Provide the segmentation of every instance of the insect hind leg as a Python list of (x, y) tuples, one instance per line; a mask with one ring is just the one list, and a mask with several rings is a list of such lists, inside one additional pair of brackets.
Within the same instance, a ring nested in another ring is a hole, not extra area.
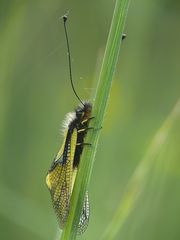
[(91, 143), (87, 143), (83, 142), (84, 143), (77, 143), (76, 146), (92, 146), (92, 144)]

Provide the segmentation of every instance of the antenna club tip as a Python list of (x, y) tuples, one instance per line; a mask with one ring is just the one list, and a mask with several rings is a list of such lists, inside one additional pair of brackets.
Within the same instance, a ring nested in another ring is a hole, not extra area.
[(124, 40), (126, 38), (126, 34), (124, 32), (122, 35), (122, 40)]
[(62, 16), (62, 18), (65, 24), (65, 22), (66, 22), (68, 17), (67, 16), (66, 14)]
[(64, 22), (65, 24), (68, 18), (69, 11), (67, 11), (61, 18), (62, 18)]

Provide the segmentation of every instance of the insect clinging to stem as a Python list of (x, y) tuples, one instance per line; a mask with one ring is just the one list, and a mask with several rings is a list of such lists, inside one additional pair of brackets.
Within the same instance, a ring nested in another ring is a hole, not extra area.
[[(67, 46), (70, 80), (72, 89), (80, 104), (73, 112), (68, 113), (64, 122), (64, 140), (62, 145), (59, 151), (54, 159), (46, 177), (46, 183), (51, 195), (51, 197), (54, 209), (57, 216), (60, 228), (63, 229), (67, 221), (68, 216), (70, 207), (70, 202), (75, 180), (76, 177), (81, 155), (84, 147), (84, 145), (91, 145), (84, 142), (85, 137), (89, 129), (93, 129), (89, 125), (90, 120), (94, 118), (91, 116), (92, 108), (92, 104), (87, 101), (82, 101), (78, 95), (74, 87), (72, 75), (71, 59), (71, 55), (68, 37), (66, 24), (67, 20), (67, 15), (65, 15), (61, 18), (63, 18), (64, 27)], [(77, 228), (77, 233), (81, 234), (85, 231), (88, 225), (89, 221), (89, 204), (88, 193), (86, 191), (80, 219)]]
[[(80, 160), (83, 150), (85, 145), (92, 145), (84, 142), (85, 137), (88, 131), (93, 128), (89, 126), (90, 121), (94, 118), (92, 115), (92, 106), (91, 102), (87, 101), (82, 101), (78, 95), (76, 91), (74, 86), (72, 74), (71, 59), (71, 55), (66, 24), (67, 20), (67, 15), (65, 15), (61, 18), (63, 19), (65, 35), (66, 39), (68, 56), (69, 72), (71, 86), (74, 93), (80, 104), (73, 112), (68, 113), (64, 122), (64, 140), (62, 145), (59, 151), (54, 159), (48, 172), (46, 178), (46, 183), (51, 195), (51, 197), (54, 209), (57, 216), (59, 225), (62, 230), (67, 222), (67, 220), (69, 213), (70, 206), (70, 202)], [(89, 217), (90, 213), (89, 204), (88, 192), (86, 190), (84, 201), (78, 226), (77, 226), (77, 233), (80, 234), (84, 232), (87, 228), (89, 221)], [(122, 37), (123, 40), (126, 36), (124, 33)]]

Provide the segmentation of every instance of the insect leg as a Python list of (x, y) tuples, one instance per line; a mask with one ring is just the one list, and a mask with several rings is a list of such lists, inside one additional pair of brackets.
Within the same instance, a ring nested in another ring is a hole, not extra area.
[(95, 129), (92, 127), (88, 127), (86, 128), (80, 129), (77, 131), (78, 133), (90, 130), (91, 129)]
[(95, 117), (92, 116), (92, 117), (85, 119), (80, 123), (83, 124), (90, 121), (91, 120), (95, 118)]
[(84, 143), (77, 143), (76, 146), (92, 146), (92, 144), (90, 143), (86, 143), (82, 142)]

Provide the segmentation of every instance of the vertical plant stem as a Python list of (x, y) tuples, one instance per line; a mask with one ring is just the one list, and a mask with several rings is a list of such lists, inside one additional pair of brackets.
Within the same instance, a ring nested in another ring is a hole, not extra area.
[(86, 142), (92, 143), (92, 147), (85, 147), (81, 159), (71, 199), (71, 203), (69, 217), (62, 235), (61, 240), (76, 239), (76, 229), (73, 227), (78, 225), (83, 204), (84, 197), (89, 181), (94, 161), (97, 146), (100, 133), (100, 129), (102, 125), (104, 116), (111, 87), (113, 77), (119, 54), (122, 35), (123, 33), (124, 25), (128, 9), (129, 0), (117, 0), (114, 12), (109, 34), (105, 52), (99, 78), (95, 101), (93, 105), (93, 116), (96, 118), (91, 122), (94, 129), (87, 134)]

